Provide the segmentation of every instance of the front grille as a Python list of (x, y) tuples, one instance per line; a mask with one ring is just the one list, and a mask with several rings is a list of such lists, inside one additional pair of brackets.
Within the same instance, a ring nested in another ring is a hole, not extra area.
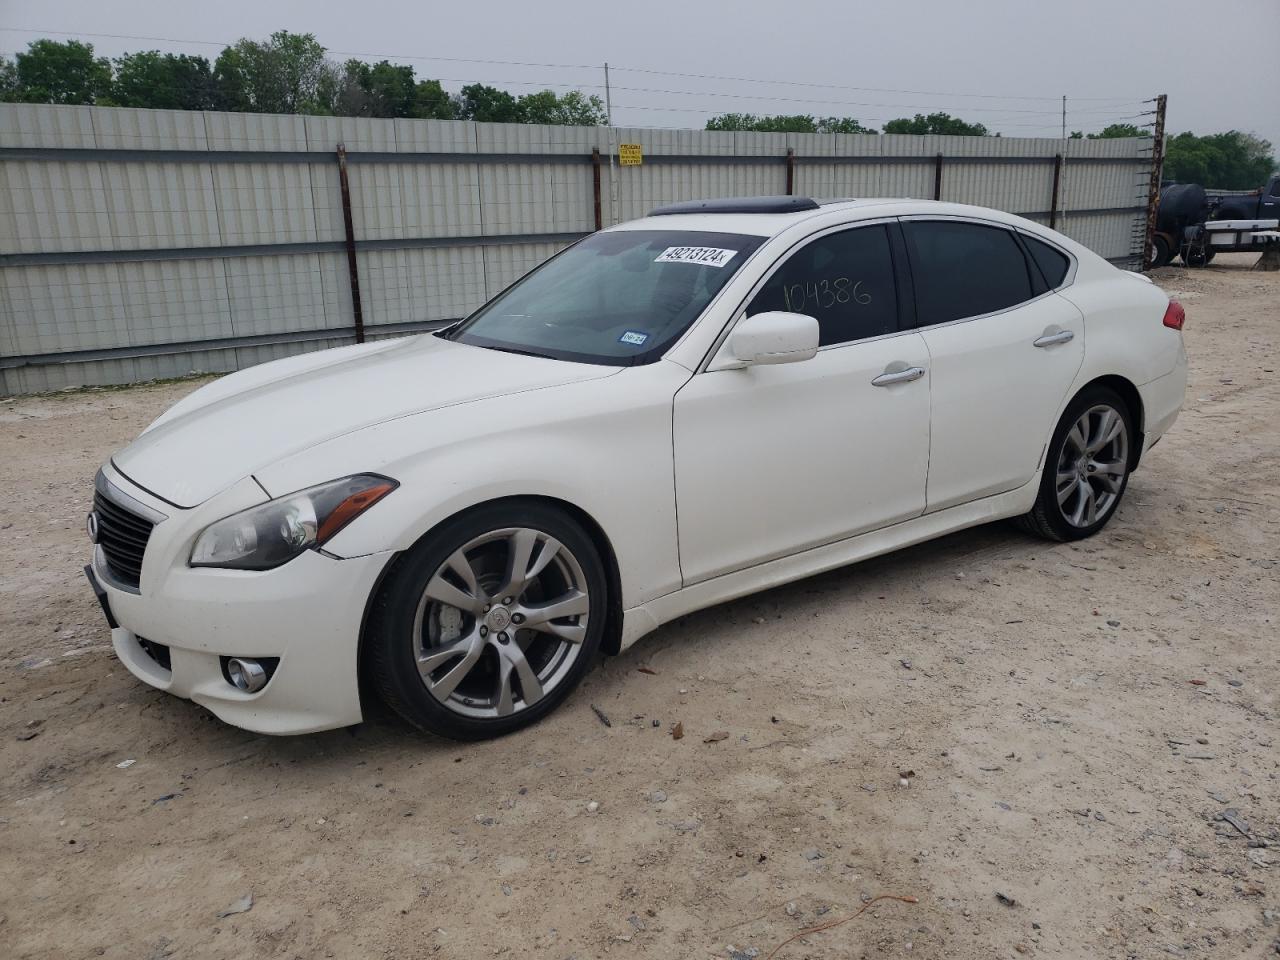
[(153, 528), (153, 523), (108, 499), (99, 490), (94, 497), (94, 509), (98, 516), (98, 544), (102, 549), (106, 563), (112, 574), (122, 583), (132, 587), (138, 587), (144, 552)]

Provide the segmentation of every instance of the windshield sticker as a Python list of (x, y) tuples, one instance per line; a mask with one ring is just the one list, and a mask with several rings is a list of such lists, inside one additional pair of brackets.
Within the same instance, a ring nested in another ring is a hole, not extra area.
[(658, 263), (669, 262), (678, 262), (691, 263), (719, 268), (724, 267), (739, 251), (719, 248), (684, 246), (669, 247), (653, 261)]
[(643, 345), (647, 340), (649, 336), (647, 333), (627, 330), (619, 337), (618, 342), (637, 346)]

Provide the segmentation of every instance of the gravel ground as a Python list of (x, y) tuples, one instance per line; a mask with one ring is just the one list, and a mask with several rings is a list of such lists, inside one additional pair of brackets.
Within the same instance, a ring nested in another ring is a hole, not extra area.
[(600, 666), (562, 709), (532, 731), (470, 747), (424, 739), (381, 711), (357, 728), (298, 738), (268, 739), (224, 726), (199, 707), (147, 688), (113, 660), (104, 623), (79, 570), (88, 551), (82, 528), (95, 467), (196, 382), (0, 402), (0, 531), (0, 953), (17, 958), (314, 957), (760, 958), (803, 929), (849, 917), (870, 898), (889, 894), (853, 920), (782, 946), (778, 958), (1271, 957), (1280, 938), (1280, 752), (1277, 723), (1280, 526), (1280, 275), (1248, 272), (1249, 257), (1223, 256), (1204, 271), (1160, 270), (1156, 279), (1186, 304), (1192, 380), (1183, 417), (1136, 473), (1118, 516), (1102, 534), (1077, 546), (1040, 543), (998, 523), (687, 617)]

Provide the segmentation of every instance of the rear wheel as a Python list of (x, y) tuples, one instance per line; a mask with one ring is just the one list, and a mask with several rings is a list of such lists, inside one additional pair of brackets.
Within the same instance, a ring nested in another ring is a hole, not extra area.
[(1033, 510), (1018, 521), (1023, 528), (1045, 538), (1062, 541), (1081, 539), (1099, 531), (1115, 512), (1127, 486), (1132, 460), (1132, 445), (1136, 439), (1132, 413), (1123, 399), (1113, 391), (1104, 387), (1093, 387), (1082, 392), (1069, 406), (1056, 429), (1047, 454), (1038, 497)]
[(607, 612), (606, 582), (598, 550), (579, 526), (558, 510), (539, 504), (510, 503), (484, 507), (446, 522), (408, 553), (376, 601), (369, 632), (371, 677), (383, 698), (396, 712), (421, 729), (453, 739), (474, 740), (500, 735), (538, 721), (567, 697), (589, 667), (600, 644)]
[(1150, 255), (1151, 268), (1163, 267), (1168, 264), (1172, 258), (1172, 252), (1169, 242), (1162, 236), (1157, 234), (1152, 239)]

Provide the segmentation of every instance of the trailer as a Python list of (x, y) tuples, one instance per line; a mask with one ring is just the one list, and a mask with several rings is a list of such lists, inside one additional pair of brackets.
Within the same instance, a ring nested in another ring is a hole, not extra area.
[(1280, 219), (1264, 220), (1213, 220), (1185, 227), (1179, 252), (1185, 264), (1190, 267), (1199, 267), (1211, 262), (1217, 252), (1264, 252), (1269, 245), (1280, 241)]
[(1150, 262), (1153, 267), (1166, 265), (1177, 255), (1188, 267), (1203, 267), (1219, 252), (1264, 252), (1280, 240), (1280, 219), (1277, 215), (1277, 202), (1280, 198), (1280, 177), (1273, 176), (1266, 187), (1246, 196), (1228, 198), (1207, 192), (1198, 184), (1168, 184), (1161, 191), (1155, 231), (1151, 240)]

